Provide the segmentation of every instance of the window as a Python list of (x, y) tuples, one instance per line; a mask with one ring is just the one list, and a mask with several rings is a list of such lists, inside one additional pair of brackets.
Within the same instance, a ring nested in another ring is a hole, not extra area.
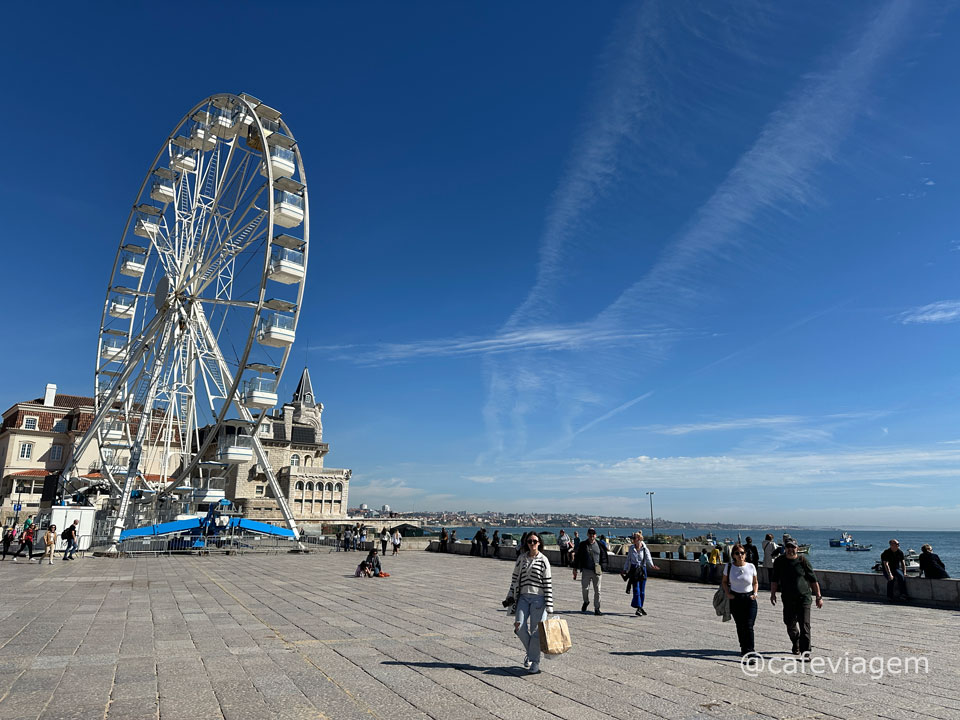
[(32, 455), (33, 445), (32, 443), (20, 443), (19, 459), (31, 459)]
[(264, 494), (265, 486), (261, 485), (257, 485), (255, 488), (255, 492), (256, 496), (262, 497)]
[(343, 486), (341, 483), (337, 483), (335, 487), (335, 489), (337, 492), (341, 492), (343, 490)]
[(312, 462), (311, 457), (312, 456), (306, 455), (304, 458), (304, 465), (308, 467), (310, 467)]
[(26, 417), (24, 420), (23, 428), (27, 430), (37, 430), (38, 424), (38, 417)]
[(306, 486), (306, 490), (310, 492), (314, 491), (314, 486), (312, 482), (307, 482)]
[(292, 454), (290, 460), (290, 467), (298, 467), (300, 464), (300, 456), (297, 454)]
[(262, 436), (271, 436), (271, 425), (265, 422), (260, 425), (259, 430), (259, 434)]
[(66, 433), (69, 429), (69, 423), (67, 419), (63, 418), (56, 421), (53, 426), (53, 432), (62, 433)]
[(328, 482), (326, 485), (326, 490), (332, 492), (333, 490), (333, 484)]
[(295, 485), (295, 490), (299, 491), (303, 491), (304, 489), (304, 484), (302, 481), (298, 481)]
[(50, 461), (58, 461), (62, 460), (63, 454), (63, 445), (52, 445), (50, 453)]

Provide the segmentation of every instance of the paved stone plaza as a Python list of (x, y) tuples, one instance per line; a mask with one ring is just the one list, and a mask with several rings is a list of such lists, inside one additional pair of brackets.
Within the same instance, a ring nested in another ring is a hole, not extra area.
[[(605, 576), (604, 617), (580, 614), (580, 590), (566, 569), (554, 568), (557, 609), (570, 623), (574, 649), (558, 659), (543, 661), (541, 675), (527, 677), (519, 666), (523, 653), (501, 606), (513, 563), (412, 551), (384, 560), (389, 579), (356, 579), (351, 575), (362, 554), (324, 552), (299, 555), (195, 558), (91, 559), (53, 565), (0, 563), (0, 718), (248, 719), (271, 718), (512, 719), (689, 718), (960, 718), (960, 612), (831, 600), (814, 613), (814, 651), (829, 658), (924, 655), (929, 661), (929, 674), (888, 675), (878, 680), (855, 674), (744, 676), (740, 667), (733, 622), (722, 624), (712, 611), (710, 587), (663, 580), (648, 583), (648, 618), (634, 617), (618, 575)], [(789, 643), (778, 615), (764, 595), (757, 624), (757, 650), (788, 659)]]

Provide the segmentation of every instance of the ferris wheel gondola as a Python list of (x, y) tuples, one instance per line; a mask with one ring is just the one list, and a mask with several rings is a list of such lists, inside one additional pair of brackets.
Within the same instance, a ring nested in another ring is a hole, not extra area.
[[(114, 258), (98, 336), (94, 418), (61, 478), (62, 497), (94, 482), (111, 492), (112, 540), (118, 540), (123, 529), (142, 521), (185, 487), (209, 498), (232, 464), (256, 460), (295, 539), (300, 534), (257, 433), (261, 420), (277, 402), (277, 389), (296, 337), (306, 276), (309, 241), (309, 207), (303, 162), (297, 142), (279, 112), (249, 95), (218, 94), (205, 99), (186, 114), (163, 144), (140, 187)], [(77, 477), (77, 461), (91, 442), (100, 449), (99, 478)]]

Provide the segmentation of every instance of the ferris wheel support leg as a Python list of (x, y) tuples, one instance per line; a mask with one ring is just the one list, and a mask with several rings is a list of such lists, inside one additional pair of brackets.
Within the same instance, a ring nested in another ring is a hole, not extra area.
[(168, 320), (161, 344), (154, 356), (154, 364), (149, 386), (136, 436), (131, 446), (128, 468), (122, 491), (115, 524), (113, 529), (111, 551), (116, 551), (122, 533), (125, 528), (133, 484), (139, 474), (139, 465), (144, 441), (152, 425), (150, 421), (158, 387), (160, 383), (166, 352), (177, 330), (177, 323), (171, 321), (168, 314)]
[[(253, 438), (253, 448), (259, 464), (263, 470), (285, 522), (293, 534), (299, 550), (304, 551), (305, 547), (301, 541), (299, 529), (293, 514), (278, 482), (268, 457), (258, 437), (254, 433)], [(198, 322), (209, 343), (210, 349), (214, 356), (223, 376), (225, 385), (232, 386), (234, 380), (229, 368), (221, 353), (206, 319), (202, 313), (198, 313)], [(249, 409), (241, 403), (239, 395), (234, 393), (230, 400), (247, 422), (253, 423), (253, 416)]]
[[(129, 378), (139, 361), (149, 348), (150, 342), (162, 325), (162, 317), (158, 314), (144, 330), (139, 338), (137, 347), (131, 355), (120, 376), (116, 379), (110, 392), (100, 403), (99, 408), (84, 435), (79, 442), (74, 445), (68, 462), (61, 474), (61, 483), (75, 473), (80, 459), (87, 448), (97, 435), (97, 431), (112, 408), (120, 389)], [(122, 492), (119, 486), (108, 474), (107, 478), (112, 486), (113, 492)]]

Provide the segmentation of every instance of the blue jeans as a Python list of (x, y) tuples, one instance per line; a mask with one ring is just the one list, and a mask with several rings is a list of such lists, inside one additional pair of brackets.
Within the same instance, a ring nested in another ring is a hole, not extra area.
[(631, 607), (638, 608), (643, 608), (645, 596), (645, 586), (647, 579), (646, 567), (644, 568), (641, 574), (637, 577), (633, 587), (633, 597), (631, 603)]
[(526, 651), (527, 656), (532, 663), (539, 663), (541, 656), (538, 627), (539, 623), (547, 619), (547, 613), (545, 607), (545, 601), (543, 595), (527, 594), (521, 594), (517, 601), (515, 620), (520, 625), (514, 632), (520, 639)]
[(67, 545), (64, 551), (64, 558), (68, 558), (72, 559), (75, 553), (78, 549), (78, 544), (76, 540), (68, 540)]

